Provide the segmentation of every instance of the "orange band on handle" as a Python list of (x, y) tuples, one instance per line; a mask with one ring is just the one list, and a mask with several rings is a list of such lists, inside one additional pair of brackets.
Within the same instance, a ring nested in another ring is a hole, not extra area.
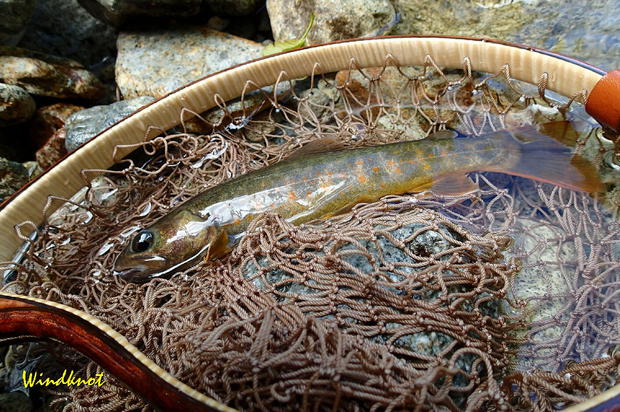
[(615, 131), (620, 133), (620, 70), (609, 71), (600, 81), (598, 81), (589, 95), (586, 104), (586, 110), (589, 114), (603, 125), (609, 127)]

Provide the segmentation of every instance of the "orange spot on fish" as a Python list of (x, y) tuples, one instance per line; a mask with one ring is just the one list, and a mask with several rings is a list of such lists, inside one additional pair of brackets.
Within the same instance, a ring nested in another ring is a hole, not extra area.
[(365, 183), (367, 181), (367, 177), (363, 175), (358, 175), (358, 181), (361, 183)]
[(240, 219), (236, 219), (234, 222), (234, 224), (238, 225), (242, 222), (241, 221)]
[(378, 167), (374, 167), (373, 170), (373, 172), (378, 173), (380, 169)]
[(430, 164), (426, 163), (428, 164), (424, 164), (423, 167), (425, 170), (430, 170), (431, 168)]
[(391, 167), (396, 165), (396, 164), (393, 160), (389, 160), (386, 162), (387, 166)]
[(296, 196), (294, 192), (290, 191), (292, 192), (289, 192), (288, 196), (290, 200), (296, 200)]
[(402, 174), (402, 169), (399, 167), (397, 167), (395, 171), (397, 174)]
[(355, 163), (357, 164), (355, 165), (360, 165), (360, 166), (364, 164), (364, 163), (363, 159), (358, 159)]

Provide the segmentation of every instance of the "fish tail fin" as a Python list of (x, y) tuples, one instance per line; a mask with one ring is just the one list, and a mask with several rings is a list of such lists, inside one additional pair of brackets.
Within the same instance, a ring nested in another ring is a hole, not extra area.
[(531, 126), (524, 127), (501, 134), (506, 141), (506, 145), (514, 150), (517, 160), (512, 162), (508, 161), (491, 171), (501, 172), (533, 179), (539, 181), (555, 184), (569, 189), (591, 193), (599, 193), (603, 188), (598, 171), (591, 162), (579, 155), (574, 155), (571, 146), (575, 145), (574, 141), (567, 141), (567, 122), (555, 122), (559, 124), (552, 127), (545, 125), (538, 128)]

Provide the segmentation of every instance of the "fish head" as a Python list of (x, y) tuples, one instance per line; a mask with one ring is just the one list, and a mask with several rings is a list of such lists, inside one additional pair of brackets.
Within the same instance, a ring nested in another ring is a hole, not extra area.
[(183, 210), (166, 216), (151, 226), (143, 229), (133, 236), (129, 243), (118, 257), (114, 265), (114, 272), (126, 280), (136, 282), (146, 281), (152, 278), (164, 276), (186, 268), (197, 263), (203, 257), (208, 254), (211, 247), (221, 236), (222, 230), (187, 211)]

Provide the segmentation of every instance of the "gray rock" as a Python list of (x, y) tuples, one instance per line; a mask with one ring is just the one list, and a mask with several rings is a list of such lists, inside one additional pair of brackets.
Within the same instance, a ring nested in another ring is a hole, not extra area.
[(32, 18), (26, 27), (26, 31), (18, 46), (31, 50), (35, 50), (76, 60), (98, 74), (96, 66), (106, 58), (110, 59), (116, 55), (116, 40), (117, 34), (114, 28), (100, 21), (89, 14), (84, 8), (79, 5), (77, 0), (43, 0), (37, 2)]
[(61, 98), (78, 98), (96, 100), (102, 97), (104, 92), (103, 85), (94, 74), (86, 70), (78, 63), (74, 61), (18, 48), (0, 47), (0, 79), (5, 83), (21, 86), (31, 94)]
[(32, 402), (29, 397), (25, 394), (21, 392), (12, 392), (8, 393), (4, 393), (0, 394), (0, 412), (30, 412), (33, 408)]
[(161, 97), (182, 86), (206, 75), (258, 57), (263, 45), (251, 41), (202, 27), (188, 27), (164, 31), (121, 33), (117, 42), (118, 52), (116, 67), (116, 81), (124, 97), (129, 98), (147, 95), (157, 97)]
[(0, 83), (0, 126), (5, 126), (24, 122), (32, 116), (36, 108), (33, 98), (22, 88), (17, 86)]
[(318, 0), (295, 3), (290, 0), (267, 0), (267, 9), (269, 13), (274, 39), (280, 41), (300, 38), (309, 23), (312, 12), (315, 17), (314, 25), (307, 38), (307, 44), (314, 44), (350, 38), (373, 36), (386, 33), (397, 20), (395, 9), (388, 0)]
[(8, 160), (4, 158), (0, 158), (0, 203), (3, 201), (26, 183), (28, 182), (29, 176), (28, 170), (22, 164)]
[(35, 0), (4, 0), (0, 2), (0, 44), (10, 45), (12, 46), (16, 45), (24, 33), (24, 29), (33, 12), (35, 4)]
[(36, 177), (41, 174), (42, 170), (43, 171), (39, 165), (36, 161), (28, 161), (23, 163), (23, 166), (27, 169), (28, 173), (29, 179), (32, 179)]
[(71, 152), (85, 142), (89, 140), (108, 127), (114, 124), (143, 106), (154, 100), (152, 97), (144, 96), (133, 99), (120, 101), (109, 105), (101, 106), (97, 106), (74, 113), (67, 120), (65, 124), (65, 129), (66, 135), (65, 142), (65, 146), (68, 152)]
[(205, 3), (212, 13), (219, 15), (234, 16), (242, 16), (249, 15), (257, 9), (262, 2), (261, 0), (205, 0)]
[(214, 30), (219, 31), (224, 31), (228, 26), (230, 24), (230, 20), (217, 16), (212, 16), (207, 22), (207, 27)]
[(200, 11), (200, 7), (202, 0), (78, 0), (81, 5), (95, 17), (103, 21), (116, 26), (120, 25), (129, 17), (147, 16), (154, 17), (179, 16), (191, 16), (196, 14)]
[(437, 34), (480, 37), (485, 37), (517, 42), (562, 53), (608, 69), (620, 67), (620, 13), (610, 11), (618, 9), (618, 0), (579, 0), (568, 2), (546, 0), (524, 1), (512, 1), (488, 0), (480, 2), (408, 0), (395, 0), (394, 4), (401, 14), (402, 20), (394, 30), (393, 34)]

